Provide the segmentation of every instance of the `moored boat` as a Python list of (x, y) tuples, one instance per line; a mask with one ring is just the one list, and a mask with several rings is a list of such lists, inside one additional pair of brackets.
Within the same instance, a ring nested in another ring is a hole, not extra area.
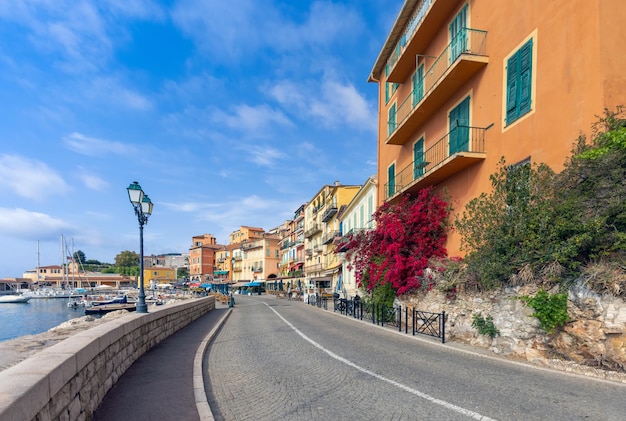
[(18, 294), (12, 294), (10, 295), (0, 295), (0, 303), (27, 303), (31, 298), (31, 297)]
[(106, 305), (101, 305), (89, 307), (85, 307), (85, 315), (100, 314), (104, 314), (119, 310), (136, 311), (136, 304), (110, 304)]

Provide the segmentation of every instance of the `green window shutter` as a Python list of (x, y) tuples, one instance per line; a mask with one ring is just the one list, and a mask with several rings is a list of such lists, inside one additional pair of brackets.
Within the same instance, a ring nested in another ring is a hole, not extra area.
[(450, 122), (449, 145), (449, 154), (452, 155), (457, 152), (469, 150), (469, 97), (466, 97), (461, 103), (450, 112), (449, 117)]
[(414, 144), (413, 151), (414, 173), (414, 179), (421, 177), (424, 173), (425, 162), (424, 157), (424, 138), (422, 137)]
[(450, 38), (451, 42), (450, 47), (450, 54), (449, 59), (450, 63), (454, 62), (459, 56), (459, 55), (467, 50), (467, 36), (466, 32), (467, 20), (467, 5), (465, 5), (453, 20), (449, 27)]
[(417, 68), (415, 73), (413, 74), (412, 81), (413, 86), (412, 97), (412, 105), (413, 107), (419, 103), (423, 97), (423, 71), (424, 67), (423, 64)]
[(394, 103), (390, 108), (388, 114), (388, 136), (389, 136), (395, 131), (396, 127), (396, 104)]
[(529, 111), (530, 111), (531, 99), (532, 59), (532, 38), (520, 50), (520, 91), (519, 110), (519, 114), (522, 115)]
[(388, 197), (392, 197), (395, 193), (395, 164), (392, 164), (388, 169)]
[(507, 62), (507, 82), (506, 115), (506, 123), (509, 124), (515, 121), (522, 115), (530, 111), (531, 107), (532, 67), (532, 52), (533, 40), (531, 39), (509, 58)]

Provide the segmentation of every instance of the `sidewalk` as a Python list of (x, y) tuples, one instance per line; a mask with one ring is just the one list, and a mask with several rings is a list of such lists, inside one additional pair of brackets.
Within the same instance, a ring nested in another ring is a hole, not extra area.
[[(124, 374), (109, 391), (94, 414), (93, 421), (190, 420), (200, 420), (194, 390), (194, 365), (201, 364), (202, 359), (196, 360), (196, 354), (201, 346), (206, 346), (207, 336), (216, 332), (217, 328), (225, 321), (231, 310), (225, 306), (216, 303), (216, 309), (199, 318), (181, 330), (173, 334), (140, 357)], [(206, 412), (202, 418), (208, 418)], [(209, 419), (213, 418), (208, 413)]]

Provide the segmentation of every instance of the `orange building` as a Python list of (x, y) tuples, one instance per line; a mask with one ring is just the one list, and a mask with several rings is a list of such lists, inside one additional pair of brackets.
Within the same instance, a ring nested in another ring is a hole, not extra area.
[(216, 238), (210, 234), (205, 234), (192, 237), (192, 245), (189, 250), (189, 272), (191, 280), (202, 282), (213, 280), (214, 272), (217, 268), (216, 263), (216, 251), (222, 249), (222, 247), (216, 243)]
[[(592, 124), (605, 109), (614, 110), (619, 105), (626, 105), (626, 55), (619, 53), (626, 36), (626, 2), (619, 0), (579, 0), (557, 1), (533, 0), (405, 0), (371, 72), (369, 80), (379, 84), (378, 165), (379, 192), (377, 202), (393, 201), (406, 192), (414, 193), (427, 185), (447, 190), (455, 212), (462, 212), (469, 200), (491, 189), (489, 175), (497, 171), (498, 163), (503, 156), (508, 164), (544, 163), (559, 172), (579, 134), (590, 134)], [(450, 255), (459, 255), (460, 238), (452, 231), (447, 246)]]

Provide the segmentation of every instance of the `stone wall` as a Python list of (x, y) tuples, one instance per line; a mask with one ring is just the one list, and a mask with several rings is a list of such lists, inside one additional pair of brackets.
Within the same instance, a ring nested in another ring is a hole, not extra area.
[(0, 373), (0, 420), (82, 420), (89, 419), (108, 391), (134, 362), (149, 349), (178, 330), (215, 308), (215, 297), (207, 297), (158, 307), (147, 314), (134, 313), (79, 333), (5, 370)]
[[(568, 314), (571, 320), (561, 329), (551, 335), (540, 329), (538, 320), (532, 316), (534, 311), (517, 298), (524, 295), (534, 296), (537, 291), (536, 285), (476, 293), (460, 293), (450, 297), (436, 290), (404, 298), (400, 303), (419, 310), (437, 313), (446, 311), (446, 338), (488, 349), (497, 354), (512, 358), (519, 358), (543, 366), (626, 383), (626, 304), (622, 298), (610, 296), (602, 296), (581, 286), (572, 287), (568, 292)], [(473, 317), (478, 312), (484, 317), (491, 316), (500, 334), (492, 339), (486, 335), (480, 335), (472, 325)]]

